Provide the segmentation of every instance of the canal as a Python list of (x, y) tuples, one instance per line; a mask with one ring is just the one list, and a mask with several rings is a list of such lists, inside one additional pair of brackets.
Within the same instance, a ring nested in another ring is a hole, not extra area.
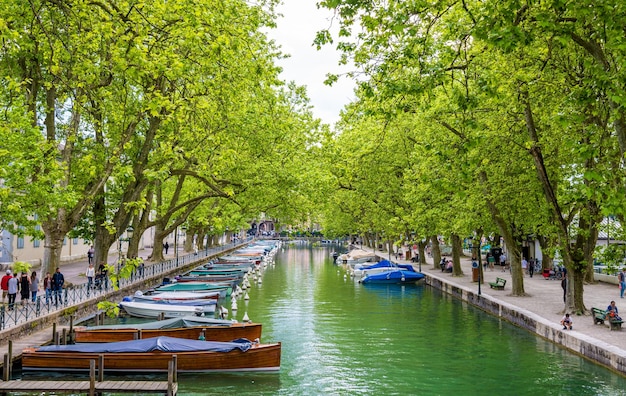
[(235, 393), (241, 395), (379, 395), (453, 394), (474, 395), (492, 394), (541, 395), (625, 395), (626, 382), (624, 378), (518, 328), (426, 286), (367, 286), (352, 282), (341, 265), (333, 265), (331, 255), (333, 248), (293, 245), (284, 247), (275, 257), (275, 264), (266, 269), (260, 285), (254, 285), (249, 292), (250, 300), (238, 304), (237, 318), (241, 319), (246, 311), (251, 319), (263, 323), (263, 341), (282, 341), (282, 360), (280, 374), (183, 376), (180, 385), (184, 395), (207, 395), (207, 388), (216, 394)]
[(252, 321), (263, 323), (263, 342), (282, 341), (282, 360), (280, 373), (210, 374), (183, 374), (179, 376), (179, 395), (188, 395), (464, 395), (504, 394), (527, 395), (625, 395), (626, 379), (612, 372), (427, 286), (367, 286), (356, 283), (346, 276), (345, 268), (332, 262), (331, 252), (335, 247), (319, 247), (304, 245), (286, 245), (276, 254), (274, 263), (264, 271), (261, 283), (253, 283), (247, 302), (240, 299), (235, 317), (241, 320), (246, 312)]

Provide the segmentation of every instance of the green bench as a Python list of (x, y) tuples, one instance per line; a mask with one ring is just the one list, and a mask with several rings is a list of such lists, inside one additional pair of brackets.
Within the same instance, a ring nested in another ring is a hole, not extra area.
[(594, 323), (595, 324), (604, 324), (607, 319), (609, 323), (610, 330), (621, 330), (621, 325), (622, 327), (623, 320), (618, 320), (610, 318), (612, 317), (607, 317), (607, 311), (600, 309), (591, 307)]
[(503, 290), (505, 286), (507, 281), (504, 279), (497, 277), (496, 280), (496, 282), (490, 282), (489, 284), (492, 289)]

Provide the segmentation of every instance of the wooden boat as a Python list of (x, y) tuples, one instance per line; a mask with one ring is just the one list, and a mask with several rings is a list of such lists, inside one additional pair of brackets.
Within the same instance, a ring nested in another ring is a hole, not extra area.
[(89, 369), (90, 360), (94, 360), (98, 364), (99, 356), (103, 356), (105, 372), (143, 373), (152, 372), (167, 372), (168, 363), (175, 354), (177, 358), (177, 368), (179, 372), (250, 371), (278, 371), (280, 367), (281, 343), (258, 344), (245, 340), (234, 342), (226, 342), (191, 340), (169, 337), (156, 337), (147, 339), (108, 343), (57, 345), (24, 349), (22, 356), (22, 370), (62, 371), (85, 371)]
[(240, 323), (227, 320), (196, 317), (183, 317), (139, 324), (115, 325), (95, 326), (91, 327), (79, 326), (74, 328), (76, 343), (95, 342), (111, 342), (126, 341), (164, 336), (197, 340), (203, 336), (206, 340), (227, 342), (240, 338), (245, 338), (251, 340), (260, 340), (263, 326), (259, 323)]
[(199, 316), (209, 314), (214, 314), (216, 309), (216, 300), (207, 300), (205, 305), (187, 305), (171, 303), (165, 303), (130, 301), (123, 301), (119, 303), (120, 307), (131, 316), (143, 318), (157, 318), (163, 315), (168, 318), (186, 316)]

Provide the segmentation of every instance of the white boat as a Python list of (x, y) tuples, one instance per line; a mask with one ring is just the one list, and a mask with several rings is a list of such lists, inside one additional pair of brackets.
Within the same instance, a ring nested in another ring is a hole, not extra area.
[(157, 301), (167, 301), (171, 302), (178, 301), (201, 300), (210, 300), (212, 299), (217, 300), (220, 296), (220, 292), (211, 292), (207, 293), (195, 292), (187, 292), (183, 291), (175, 292), (164, 292), (156, 294), (144, 294), (140, 291), (136, 291), (133, 297), (135, 301), (136, 300)]
[(342, 255), (338, 257), (338, 261), (346, 263), (354, 267), (356, 264), (369, 262), (373, 262), (376, 260), (376, 256), (374, 252), (369, 252), (359, 249), (355, 249), (350, 252), (346, 254)]
[(387, 260), (382, 260), (380, 262), (368, 265), (362, 264), (357, 264), (351, 274), (357, 279), (359, 279), (369, 275), (373, 275), (381, 273), (390, 271), (401, 270), (414, 271), (413, 265), (409, 264), (394, 264)]
[(157, 303), (130, 301), (123, 301), (118, 305), (131, 316), (146, 318), (157, 318), (162, 314), (168, 318), (186, 316), (200, 316), (215, 312), (216, 308), (216, 303), (214, 299), (215, 304), (201, 305), (189, 305), (175, 304)]

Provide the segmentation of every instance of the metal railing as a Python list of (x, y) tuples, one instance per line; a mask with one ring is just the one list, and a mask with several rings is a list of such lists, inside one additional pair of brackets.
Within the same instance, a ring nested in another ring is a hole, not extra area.
[[(106, 276), (100, 285), (88, 288), (86, 283), (65, 288), (58, 293), (52, 292), (37, 296), (33, 303), (30, 299), (17, 302), (11, 306), (0, 306), (0, 331), (13, 327), (66, 308), (83, 303), (92, 298), (104, 296), (116, 291), (110, 279)], [(254, 238), (248, 238), (243, 240), (193, 253), (178, 256), (174, 258), (135, 269), (129, 278), (118, 279), (119, 285), (118, 290), (173, 271), (177, 268), (183, 267), (218, 255), (222, 252), (248, 244)]]

